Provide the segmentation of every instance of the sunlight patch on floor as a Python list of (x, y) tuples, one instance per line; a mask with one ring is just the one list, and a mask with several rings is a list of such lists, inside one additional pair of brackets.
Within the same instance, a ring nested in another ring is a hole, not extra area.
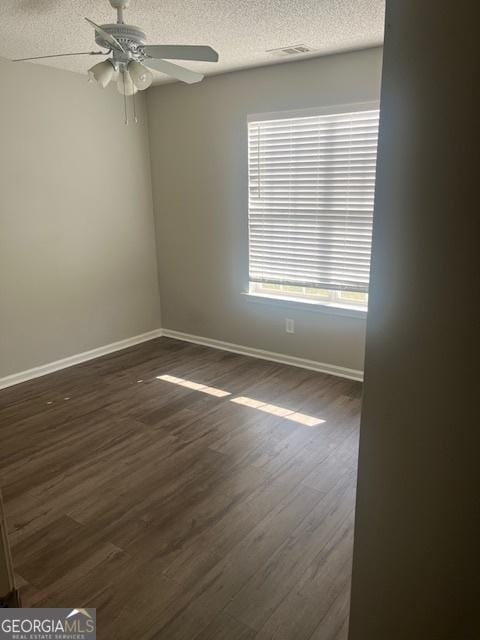
[(179, 385), (180, 386), (211, 395), (217, 397), (225, 397), (231, 395), (231, 393), (224, 390), (209, 386), (173, 376), (167, 375), (163, 375), (161, 376), (157, 376), (157, 379)]
[[(231, 402), (293, 421), (303, 425), (313, 427), (325, 423), (325, 420), (305, 414), (277, 405), (260, 401), (246, 396), (241, 396), (230, 399)], [(156, 377), (156, 379), (178, 385), (182, 387), (208, 394), (219, 398), (223, 398), (232, 395), (230, 392), (217, 388), (174, 376), (165, 374)]]
[(288, 419), (306, 426), (316, 426), (325, 423), (325, 421), (316, 417), (294, 411), (277, 405), (266, 403), (247, 397), (239, 397), (231, 399), (231, 402), (256, 409), (260, 411)]

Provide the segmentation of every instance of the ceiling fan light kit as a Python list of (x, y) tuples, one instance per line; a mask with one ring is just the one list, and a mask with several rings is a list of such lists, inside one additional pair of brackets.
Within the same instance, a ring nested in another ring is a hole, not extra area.
[(86, 17), (85, 20), (95, 29), (95, 42), (106, 51), (97, 51), (40, 56), (33, 58), (23, 58), (13, 62), (74, 55), (101, 55), (110, 56), (105, 60), (91, 67), (88, 71), (89, 82), (95, 81), (102, 88), (106, 88), (112, 81), (116, 81), (118, 90), (124, 97), (125, 123), (128, 125), (127, 96), (132, 96), (133, 102), (134, 120), (137, 121), (134, 98), (135, 93), (148, 88), (153, 83), (153, 76), (149, 67), (188, 84), (196, 83), (204, 79), (203, 75), (168, 61), (172, 59), (211, 62), (218, 62), (218, 53), (209, 46), (197, 45), (148, 45), (145, 33), (137, 27), (124, 23), (124, 10), (129, 6), (129, 0), (109, 0), (111, 5), (117, 12), (117, 23), (98, 25)]

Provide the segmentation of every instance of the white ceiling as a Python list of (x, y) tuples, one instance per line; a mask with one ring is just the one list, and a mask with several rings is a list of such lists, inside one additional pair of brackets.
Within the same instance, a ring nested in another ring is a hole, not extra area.
[[(303, 57), (380, 45), (383, 41), (384, 11), (385, 0), (133, 0), (125, 14), (125, 22), (139, 26), (146, 32), (149, 44), (210, 44), (220, 53), (220, 63), (179, 63), (208, 74), (290, 60), (294, 57), (278, 58), (265, 51), (291, 45), (304, 44), (315, 49), (315, 53)], [(71, 52), (97, 50), (92, 29), (84, 20), (84, 15), (100, 24), (115, 21), (115, 13), (107, 0), (0, 0), (0, 57), (11, 58)], [(84, 72), (96, 62), (95, 57), (79, 57), (43, 61), (43, 63), (77, 72)], [(157, 74), (156, 81), (167, 80), (162, 74)]]

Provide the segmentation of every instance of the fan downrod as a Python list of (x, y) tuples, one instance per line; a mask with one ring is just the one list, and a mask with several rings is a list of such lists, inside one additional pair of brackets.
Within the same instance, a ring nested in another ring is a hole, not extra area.
[(117, 23), (122, 24), (123, 24), (124, 20), (123, 19), (123, 10), (127, 8), (128, 8), (130, 0), (109, 0), (111, 5), (117, 12)]

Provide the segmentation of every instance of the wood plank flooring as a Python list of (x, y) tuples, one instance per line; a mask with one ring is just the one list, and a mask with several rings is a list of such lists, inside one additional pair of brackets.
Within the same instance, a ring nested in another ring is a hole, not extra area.
[(161, 338), (0, 392), (0, 484), (4, 497), (15, 568), (25, 606), (96, 607), (99, 640), (347, 640), (355, 483), (361, 384), (347, 380), (168, 339)]

